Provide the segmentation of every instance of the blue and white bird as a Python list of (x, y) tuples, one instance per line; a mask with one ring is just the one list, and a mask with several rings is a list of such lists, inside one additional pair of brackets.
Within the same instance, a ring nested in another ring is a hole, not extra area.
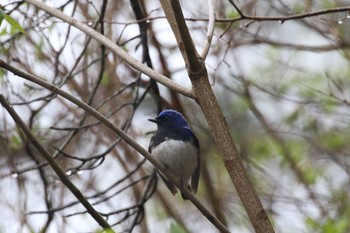
[[(181, 113), (174, 110), (164, 110), (154, 119), (150, 119), (148, 120), (157, 124), (157, 130), (151, 139), (149, 148), (149, 152), (163, 164), (166, 168), (170, 170), (175, 177), (180, 181), (180, 183), (188, 187), (193, 193), (197, 192), (200, 173), (199, 143), (186, 120)], [(177, 193), (177, 188), (174, 183), (168, 180), (159, 172), (165, 184), (174, 195)], [(183, 200), (187, 199), (185, 195), (181, 193)]]

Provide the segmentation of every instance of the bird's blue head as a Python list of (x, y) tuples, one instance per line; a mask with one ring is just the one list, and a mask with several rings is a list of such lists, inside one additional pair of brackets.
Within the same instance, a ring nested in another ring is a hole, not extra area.
[(150, 119), (148, 120), (157, 124), (159, 128), (189, 128), (189, 126), (186, 120), (181, 113), (178, 112), (174, 110), (164, 110), (154, 119)]

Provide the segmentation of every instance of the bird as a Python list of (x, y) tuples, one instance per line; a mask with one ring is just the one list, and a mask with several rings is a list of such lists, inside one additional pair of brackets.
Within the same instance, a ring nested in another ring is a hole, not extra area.
[[(193, 194), (197, 194), (200, 172), (199, 141), (191, 129), (188, 123), (182, 114), (176, 110), (169, 109), (161, 111), (156, 118), (147, 120), (157, 124), (157, 129), (151, 139), (148, 151), (165, 166), (165, 169), (169, 169), (171, 172), (181, 184), (187, 187)], [(165, 177), (159, 170), (158, 172), (167, 187), (173, 195), (176, 195), (177, 191), (176, 185)], [(184, 200), (189, 199), (181, 191), (181, 195)]]

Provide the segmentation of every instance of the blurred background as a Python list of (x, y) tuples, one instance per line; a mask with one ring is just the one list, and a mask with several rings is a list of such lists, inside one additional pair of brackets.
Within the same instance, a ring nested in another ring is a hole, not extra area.
[[(211, 83), (251, 179), (277, 232), (302, 232), (343, 233), (350, 232), (350, 61), (350, 10), (285, 21), (268, 20), (268, 17), (293, 15), (340, 7), (350, 7), (349, 1), (324, 0), (234, 1), (245, 15), (266, 17), (261, 20), (242, 20), (230, 1), (216, 0), (216, 21), (212, 44), (206, 62)], [(0, 29), (0, 59), (13, 66), (44, 79), (87, 103), (106, 116), (147, 149), (155, 125), (146, 120), (156, 116), (160, 110), (170, 108), (179, 110), (186, 116), (201, 144), (201, 176), (198, 197), (232, 232), (253, 232), (252, 226), (228, 176), (200, 108), (194, 101), (173, 92), (132, 68), (103, 46), (82, 32), (23, 1), (6, 1), (2, 3), (2, 12), (16, 20), (25, 30), (25, 35), (14, 25), (2, 19)], [(189, 202), (184, 202), (179, 195), (174, 197), (161, 181), (153, 194), (145, 195), (153, 168), (135, 151), (104, 125), (70, 102), (35, 84), (0, 68), (0, 93), (6, 97), (37, 139), (51, 154), (77, 187), (117, 232), (217, 232), (213, 225)], [(99, 232), (99, 226), (85, 211), (83, 207), (61, 182), (35, 148), (30, 145), (5, 109), (0, 109), (0, 207), (1, 211), (0, 232)], [(159, 2), (154, 0), (126, 1), (65, 0), (44, 2), (81, 21), (108, 37), (130, 54), (162, 74), (187, 87), (191, 86), (183, 60)], [(209, 11), (207, 1), (181, 1), (185, 18), (198, 51), (202, 50), (206, 37)]]

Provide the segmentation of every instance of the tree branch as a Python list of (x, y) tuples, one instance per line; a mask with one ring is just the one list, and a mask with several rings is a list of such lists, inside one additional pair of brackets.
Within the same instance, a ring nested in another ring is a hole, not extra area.
[(192, 83), (196, 101), (198, 102), (208, 123), (214, 139), (226, 168), (241, 200), (246, 210), (254, 228), (257, 233), (270, 233), (274, 232), (273, 228), (258, 196), (251, 182), (245, 169), (229, 130), (227, 123), (214, 94), (208, 79), (207, 71), (203, 60), (198, 56), (183, 16), (179, 1), (175, 0), (162, 0), (160, 1), (177, 41), (179, 47), (186, 64), (189, 76)]
[(201, 202), (196, 198), (194, 194), (185, 187), (180, 181), (176, 179), (174, 175), (161, 163), (155, 158), (145, 149), (134, 140), (127, 135), (126, 133), (113, 123), (106, 117), (87, 104), (66, 92), (42, 79), (35, 76), (27, 73), (21, 70), (6, 63), (0, 59), (0, 66), (23, 78), (39, 85), (63, 97), (76, 105), (84, 110), (91, 115), (104, 124), (110, 129), (121, 137), (126, 143), (132, 147), (142, 155), (164, 174), (165, 174), (167, 178), (175, 184), (197, 208), (206, 218), (222, 232), (229, 232), (229, 230), (223, 225), (221, 223), (207, 208), (203, 206)]
[[(281, 23), (291, 20), (298, 19), (306, 18), (315, 16), (327, 14), (341, 12), (349, 12), (350, 10), (350, 6), (343, 7), (339, 7), (311, 12), (306, 13), (296, 14), (285, 16), (273, 16), (275, 17), (259, 16), (246, 15), (232, 2), (234, 1), (230, 0), (229, 1), (237, 11), (240, 16), (236, 18), (232, 19), (230, 19), (226, 20), (231, 22), (235, 21), (244, 20), (267, 21), (278, 21)], [(225, 20), (221, 20), (221, 22), (223, 21)]]
[(164, 11), (167, 19), (174, 34), (175, 34), (179, 49), (182, 55), (186, 65), (187, 70), (197, 74), (203, 70), (203, 63), (199, 61), (200, 57), (195, 47), (187, 28), (186, 24), (184, 20), (177, 20), (175, 17), (177, 16), (183, 18), (182, 10), (178, 2), (179, 1), (166, 1), (162, 0), (164, 1), (160, 1)]
[(168, 78), (145, 65), (127, 53), (121, 48), (108, 38), (86, 25), (76, 19), (70, 17), (58, 10), (49, 6), (44, 3), (37, 0), (27, 0), (25, 1), (34, 5), (45, 12), (71, 25), (84, 32), (104, 45), (112, 51), (126, 63), (153, 79), (167, 87), (175, 91), (188, 97), (193, 98), (193, 94), (191, 90), (182, 86), (174, 81)]
[(89, 214), (98, 222), (101, 227), (109, 232), (114, 232), (111, 227), (103, 217), (96, 211), (79, 190), (70, 180), (55, 161), (48, 151), (43, 147), (41, 145), (32, 134), (31, 132), (16, 112), (10, 105), (2, 94), (0, 94), (0, 102), (2, 106), (6, 109), (16, 123), (18, 125), (29, 140), (42, 155), (46, 160), (64, 184), (73, 194), (80, 202), (86, 209)]
[(204, 61), (205, 60), (208, 54), (211, 44), (214, 33), (215, 25), (215, 17), (216, 19), (215, 10), (215, 0), (208, 0), (209, 14), (209, 19), (208, 28), (206, 42), (203, 49), (201, 53), (201, 57)]

